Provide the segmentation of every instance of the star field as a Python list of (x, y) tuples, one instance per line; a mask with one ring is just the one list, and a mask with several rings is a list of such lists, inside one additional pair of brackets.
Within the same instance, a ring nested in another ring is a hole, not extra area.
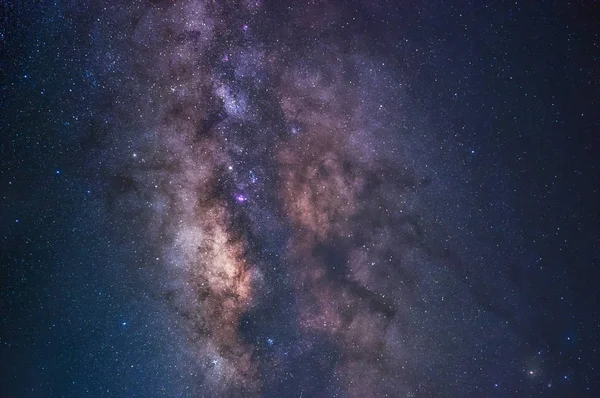
[(600, 259), (598, 205), (598, 74), (600, 9), (593, 3), (509, 3), (349, 1), (270, 1), (144, 0), (104, 2), (90, 1), (2, 2), (0, 81), (1, 170), (0, 395), (36, 397), (124, 396), (157, 397), (595, 397), (600, 393), (599, 362), (598, 263)]

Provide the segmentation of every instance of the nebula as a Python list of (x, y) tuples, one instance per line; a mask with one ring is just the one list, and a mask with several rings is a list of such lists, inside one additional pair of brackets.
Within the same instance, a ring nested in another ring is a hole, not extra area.
[[(119, 133), (106, 146), (103, 160), (110, 164), (111, 210), (121, 218), (135, 220), (139, 237), (149, 252), (147, 268), (153, 291), (174, 312), (196, 370), (198, 395), (219, 397), (292, 396), (423, 396), (437, 383), (426, 376), (446, 344), (438, 341), (421, 316), (427, 312), (422, 290), (431, 291), (432, 272), (449, 279), (443, 268), (433, 271), (441, 261), (424, 238), (420, 199), (428, 184), (429, 172), (415, 169), (413, 136), (405, 132), (409, 109), (403, 105), (401, 82), (390, 88), (389, 79), (402, 80), (383, 61), (372, 56), (360, 37), (340, 37), (328, 28), (344, 19), (342, 10), (330, 4), (307, 10), (253, 1), (231, 4), (191, 0), (179, 1), (138, 2), (138, 6), (112, 5), (99, 17), (115, 21), (112, 35), (98, 38), (98, 47), (114, 49), (100, 53), (95, 61), (115, 84), (105, 89), (110, 92), (103, 123)], [(279, 15), (281, 26), (273, 28), (272, 15)]]
[[(132, 51), (130, 94), (117, 91), (125, 109), (135, 109), (130, 122), (138, 132), (130, 137), (130, 156), (115, 167), (130, 186), (116, 198), (115, 208), (143, 219), (144, 234), (168, 276), (158, 284), (181, 319), (202, 376), (199, 384), (217, 396), (277, 395), (286, 380), (307, 396), (343, 393), (349, 397), (382, 396), (410, 388), (410, 373), (401, 344), (405, 307), (411, 305), (411, 269), (419, 255), (420, 228), (411, 215), (410, 201), (417, 184), (411, 170), (379, 155), (378, 148), (387, 133), (376, 127), (387, 116), (378, 105), (371, 111), (377, 88), (364, 75), (373, 70), (360, 55), (329, 45), (307, 43), (296, 55), (284, 43), (262, 42), (254, 31), (260, 20), (261, 5), (253, 3), (240, 13), (250, 20), (244, 24), (225, 7), (197, 1), (156, 4), (130, 16), (134, 23), (120, 45)], [(315, 368), (326, 378), (310, 382)], [(318, 27), (305, 34), (318, 35)]]

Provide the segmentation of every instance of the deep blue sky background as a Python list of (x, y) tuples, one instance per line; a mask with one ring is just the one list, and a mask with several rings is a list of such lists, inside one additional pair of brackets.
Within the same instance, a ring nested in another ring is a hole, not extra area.
[[(352, 3), (344, 7), (345, 19), (357, 22), (350, 30), (367, 38), (373, 57), (385, 57), (412, 84), (404, 89), (418, 120), (410, 123), (428, 126), (424, 156), (439, 175), (424, 198), (429, 211), (423, 222), (432, 247), (464, 277), (483, 310), (509, 322), (519, 339), (513, 348), (534, 359), (536, 350), (543, 352), (544, 384), (524, 377), (519, 396), (595, 397), (599, 395), (600, 322), (598, 288), (600, 280), (599, 176), (600, 10), (597, 2), (484, 4), (460, 2), (427, 2), (404, 6), (383, 2), (374, 7)], [(103, 81), (95, 72), (92, 28), (99, 5), (35, 1), (18, 2), (2, 1), (0, 13), (0, 233), (0, 397), (185, 396), (194, 376), (185, 370), (188, 359), (175, 342), (178, 337), (167, 307), (151, 293), (135, 261), (140, 261), (133, 244), (120, 238), (133, 235), (127, 220), (115, 219), (107, 205), (111, 187), (105, 180), (100, 150), (105, 150), (104, 131), (94, 123), (103, 105)], [(273, 6), (273, 19), (282, 11)], [(518, 298), (505, 296), (516, 289)]]

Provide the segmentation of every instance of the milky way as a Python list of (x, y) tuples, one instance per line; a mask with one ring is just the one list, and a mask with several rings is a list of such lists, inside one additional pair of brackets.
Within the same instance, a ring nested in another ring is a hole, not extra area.
[[(182, 0), (112, 4), (100, 7), (92, 28), (90, 69), (102, 82), (106, 94), (98, 107), (104, 110), (92, 126), (98, 136), (112, 132), (94, 161), (108, 183), (111, 195), (106, 204), (117, 223), (130, 225), (122, 241), (140, 251), (146, 287), (172, 314), (183, 350), (189, 355), (187, 367), (194, 381), (191, 394), (215, 397), (330, 397), (437, 396), (431, 391), (447, 391), (451, 397), (471, 390), (471, 373), (484, 371), (491, 381), (499, 378), (493, 363), (511, 361), (524, 338), (519, 326), (505, 322), (521, 298), (507, 279), (495, 279), (511, 299), (494, 301), (485, 293), (485, 280), (472, 279), (456, 254), (439, 241), (452, 234), (436, 228), (439, 208), (431, 202), (462, 201), (448, 192), (450, 184), (426, 153), (432, 143), (426, 116), (404, 90), (412, 83), (392, 59), (372, 46), (368, 36), (352, 28), (353, 18), (340, 4), (253, 1), (225, 2)], [(521, 360), (504, 370), (504, 379), (524, 377)], [(364, 3), (363, 10), (380, 12), (377, 4)]]

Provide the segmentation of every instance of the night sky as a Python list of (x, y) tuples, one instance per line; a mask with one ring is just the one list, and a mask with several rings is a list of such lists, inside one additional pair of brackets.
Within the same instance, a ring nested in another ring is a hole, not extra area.
[(0, 8), (0, 397), (349, 397), (600, 397), (600, 2), (531, 2), (388, 1), (152, 0), (2, 0)]

